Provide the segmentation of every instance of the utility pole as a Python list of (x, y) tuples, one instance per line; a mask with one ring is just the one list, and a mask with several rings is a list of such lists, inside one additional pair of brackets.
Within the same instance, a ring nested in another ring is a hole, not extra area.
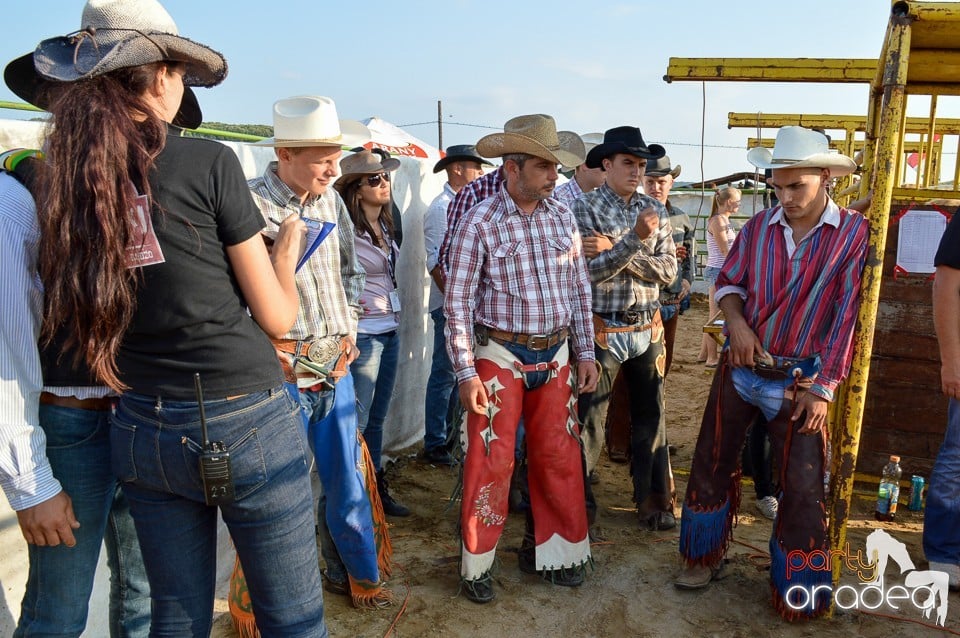
[(442, 101), (438, 99), (437, 104), (437, 114), (438, 136), (438, 148), (442, 151), (444, 147), (443, 146), (442, 114)]

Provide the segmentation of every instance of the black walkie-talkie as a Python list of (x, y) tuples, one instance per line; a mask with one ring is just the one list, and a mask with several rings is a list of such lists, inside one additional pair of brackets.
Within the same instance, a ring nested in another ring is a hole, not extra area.
[(199, 458), (199, 468), (204, 487), (205, 504), (214, 506), (228, 504), (235, 500), (235, 491), (232, 476), (229, 452), (222, 441), (209, 441), (206, 423), (202, 391), (199, 372), (194, 374), (196, 398), (198, 403), (203, 444), (202, 451)]

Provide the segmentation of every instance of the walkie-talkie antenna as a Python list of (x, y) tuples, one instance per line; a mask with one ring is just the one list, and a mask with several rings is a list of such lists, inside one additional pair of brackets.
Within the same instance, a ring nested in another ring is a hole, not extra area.
[(199, 373), (195, 373), (194, 376), (195, 391), (196, 397), (198, 403), (202, 438), (203, 438), (203, 449), (207, 449), (209, 446), (209, 439), (206, 425), (205, 412), (203, 402), (203, 396), (201, 383)]

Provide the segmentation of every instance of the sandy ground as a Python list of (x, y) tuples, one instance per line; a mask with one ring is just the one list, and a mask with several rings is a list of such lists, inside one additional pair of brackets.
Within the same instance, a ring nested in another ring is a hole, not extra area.
[[(499, 548), (494, 603), (480, 606), (458, 595), (458, 539), (453, 535), (458, 508), (448, 501), (456, 479), (455, 469), (427, 465), (416, 459), (414, 449), (388, 470), (394, 493), (415, 512), (410, 518), (391, 520), (397, 568), (391, 583), (399, 604), (381, 611), (354, 610), (346, 598), (325, 593), (326, 618), (332, 636), (563, 636), (602, 637), (716, 636), (721, 637), (787, 636), (866, 637), (946, 635), (908, 604), (898, 612), (884, 610), (905, 620), (893, 620), (860, 612), (839, 612), (834, 618), (793, 624), (782, 621), (770, 607), (767, 542), (772, 524), (755, 509), (753, 486), (745, 479), (742, 510), (729, 556), (728, 577), (699, 592), (678, 592), (671, 583), (678, 569), (678, 531), (653, 532), (638, 528), (627, 467), (602, 459), (595, 491), (600, 510), (598, 524), (606, 540), (593, 546), (595, 569), (580, 589), (558, 588), (519, 571), (515, 552), (522, 536), (522, 515), (511, 515)], [(691, 456), (711, 376), (696, 359), (708, 310), (702, 297), (680, 320), (674, 364), (666, 383), (668, 438), (679, 448), (672, 460), (680, 496), (684, 493)], [(920, 545), (922, 515), (904, 510), (896, 523), (877, 523), (869, 485), (855, 499), (848, 535), (853, 552), (862, 547), (867, 534), (881, 526), (906, 545), (918, 568), (926, 568)], [(950, 594), (946, 629), (960, 633), (960, 597)], [(225, 613), (217, 621), (214, 636), (236, 636)], [(886, 572), (891, 582), (901, 582), (894, 566)], [(859, 587), (858, 578), (845, 573), (843, 582)], [(218, 609), (226, 610), (225, 601), (218, 601)], [(927, 622), (927, 628), (909, 621)]]

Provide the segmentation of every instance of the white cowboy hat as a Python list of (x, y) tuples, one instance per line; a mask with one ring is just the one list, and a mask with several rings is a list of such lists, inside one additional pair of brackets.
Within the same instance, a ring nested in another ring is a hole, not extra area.
[(341, 146), (348, 147), (361, 146), (371, 140), (371, 132), (364, 124), (353, 120), (339, 120), (333, 99), (321, 96), (297, 96), (278, 100), (273, 107), (274, 137), (255, 142), (253, 146), (286, 147)]
[[(476, 145), (478, 153), (485, 157), (500, 157), (507, 154), (520, 153), (544, 159), (565, 166), (576, 166), (583, 162), (582, 140), (574, 133), (565, 134), (562, 141), (556, 129), (555, 119), (548, 115), (535, 114), (519, 116), (511, 119), (505, 124), (503, 133), (494, 133), (481, 138)], [(579, 144), (579, 148), (571, 149), (566, 146), (574, 143), (573, 136)]]
[(747, 161), (759, 169), (775, 169), (809, 167), (830, 169), (832, 176), (841, 176), (853, 173), (857, 166), (854, 160), (829, 148), (829, 141), (823, 133), (798, 126), (784, 126), (778, 131), (772, 153), (768, 148), (757, 147), (750, 150), (747, 155)]

